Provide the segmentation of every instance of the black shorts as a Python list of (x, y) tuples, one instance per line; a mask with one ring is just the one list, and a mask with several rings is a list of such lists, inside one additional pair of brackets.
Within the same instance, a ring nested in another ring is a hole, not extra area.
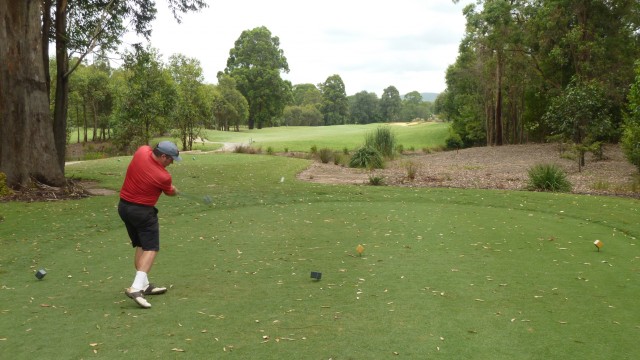
[(125, 225), (133, 247), (140, 247), (146, 251), (159, 251), (159, 225), (157, 215), (158, 211), (155, 207), (137, 204), (120, 199), (118, 206), (118, 212)]

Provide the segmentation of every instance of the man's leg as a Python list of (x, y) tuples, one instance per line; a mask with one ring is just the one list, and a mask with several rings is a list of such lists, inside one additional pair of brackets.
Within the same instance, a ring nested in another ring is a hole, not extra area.
[(154, 262), (154, 260), (157, 254), (157, 251), (145, 251), (140, 247), (136, 247), (134, 264), (136, 269), (136, 275), (134, 280), (131, 286), (132, 290), (137, 291), (146, 289), (149, 284), (148, 278), (148, 274)]
[(147, 273), (149, 273), (152, 266), (155, 258), (157, 254), (157, 251), (145, 251), (140, 247), (136, 247), (135, 258), (135, 262), (134, 264), (137, 271), (141, 271)]

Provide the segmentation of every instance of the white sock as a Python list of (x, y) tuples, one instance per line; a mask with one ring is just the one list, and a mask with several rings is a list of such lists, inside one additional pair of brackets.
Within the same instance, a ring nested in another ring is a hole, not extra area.
[(146, 273), (141, 271), (137, 271), (136, 274), (135, 278), (131, 286), (132, 290), (135, 291), (139, 291), (145, 288), (145, 280), (147, 279), (147, 275)]

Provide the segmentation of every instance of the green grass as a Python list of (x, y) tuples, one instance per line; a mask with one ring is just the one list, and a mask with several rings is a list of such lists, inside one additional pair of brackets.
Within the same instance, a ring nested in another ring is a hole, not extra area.
[[(383, 124), (370, 124), (366, 125), (348, 125), (313, 127), (283, 127), (248, 130), (244, 129), (239, 132), (225, 132), (208, 130), (202, 135), (212, 142), (225, 142), (248, 143), (252, 140), (252, 146), (266, 149), (269, 145), (277, 152), (283, 152), (285, 148), (290, 151), (309, 152), (312, 144), (319, 148), (328, 148), (339, 150), (347, 148), (353, 151), (364, 144), (366, 134), (375, 130)], [(411, 148), (434, 147), (442, 145), (448, 133), (449, 124), (443, 123), (423, 123), (415, 125), (389, 125), (396, 136), (397, 143), (402, 144), (405, 149)]]
[[(638, 200), (553, 193), (325, 185), (297, 181), (294, 175), (309, 164), (309, 160), (263, 155), (227, 154), (201, 154), (170, 166), (177, 187), (188, 193), (213, 196), (213, 206), (203, 206), (186, 199), (162, 197), (158, 205), (161, 222), (161, 250), (150, 276), (152, 281), (172, 287), (167, 294), (150, 298), (152, 309), (140, 309), (122, 293), (134, 277), (132, 250), (116, 210), (117, 196), (36, 203), (0, 203), (0, 354), (16, 359), (87, 358), (372, 359), (398, 358), (499, 359), (631, 359), (640, 356), (636, 341), (640, 331), (640, 313), (637, 309), (640, 268)], [(106, 187), (119, 189), (129, 157), (84, 162), (67, 166), (68, 175), (99, 180)], [(43, 267), (49, 273), (39, 281), (33, 273)], [(310, 271), (322, 271), (321, 281), (310, 280)], [(592, 242), (597, 238), (605, 244), (599, 253)], [(357, 244), (366, 247), (362, 256), (356, 255)]]

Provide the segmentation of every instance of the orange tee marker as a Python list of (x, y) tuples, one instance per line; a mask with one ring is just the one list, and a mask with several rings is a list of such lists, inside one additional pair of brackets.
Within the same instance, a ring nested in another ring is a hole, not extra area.
[(600, 250), (600, 249), (603, 245), (603, 244), (600, 240), (596, 240), (595, 239), (594, 244), (597, 248), (599, 252)]
[(359, 255), (362, 255), (363, 251), (364, 253), (364, 248), (363, 246), (359, 244), (356, 248), (356, 252), (357, 251)]

